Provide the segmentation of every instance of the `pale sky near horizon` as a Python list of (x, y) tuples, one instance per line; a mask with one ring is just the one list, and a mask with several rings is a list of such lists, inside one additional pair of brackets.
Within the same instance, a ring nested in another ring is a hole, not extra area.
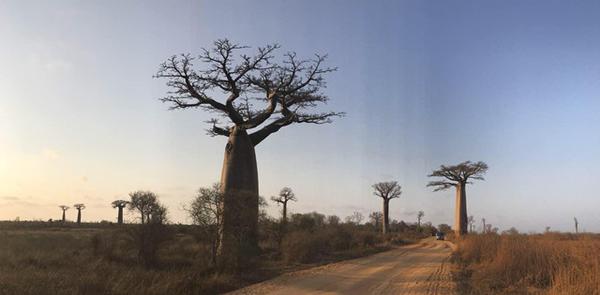
[[(219, 180), (225, 137), (211, 138), (205, 134), (207, 114), (199, 110), (168, 111), (168, 106), (157, 100), (167, 92), (165, 81), (152, 78), (161, 62), (174, 53), (197, 53), (216, 39), (226, 38), (254, 47), (276, 42), (283, 46), (280, 52), (293, 51), (306, 58), (316, 52), (330, 54), (328, 64), (340, 69), (329, 76), (326, 92), (332, 100), (322, 110), (346, 111), (347, 116), (326, 126), (300, 125), (285, 128), (257, 146), (260, 192), (266, 198), (290, 185), (300, 201), (291, 205), (291, 212), (315, 211), (344, 217), (357, 210), (366, 215), (381, 208), (381, 200), (372, 195), (371, 183), (396, 179), (403, 187), (403, 195), (391, 203), (391, 218), (415, 222), (417, 210), (425, 211), (425, 221), (453, 224), (454, 191), (434, 192), (425, 187), (428, 173), (442, 164), (454, 164), (465, 160), (484, 161), (490, 166), (486, 179), (467, 188), (468, 213), (504, 229), (514, 226), (523, 231), (543, 231), (545, 227), (571, 232), (575, 216), (584, 230), (600, 232), (600, 199), (597, 188), (600, 169), (600, 3), (593, 1), (340, 1), (0, 1), (0, 220), (60, 218), (59, 204), (87, 203), (84, 220), (115, 220), (116, 214), (109, 202), (138, 189), (154, 190), (169, 208), (173, 222), (188, 222), (181, 207), (191, 200), (196, 190)], [(278, 208), (272, 203), (268, 212), (277, 216)]]

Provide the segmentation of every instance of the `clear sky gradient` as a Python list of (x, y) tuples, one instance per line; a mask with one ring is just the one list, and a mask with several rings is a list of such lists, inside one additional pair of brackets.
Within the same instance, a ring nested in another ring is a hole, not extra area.
[[(425, 210), (425, 221), (453, 224), (454, 191), (432, 193), (426, 186), (428, 173), (442, 164), (453, 164), (464, 160), (485, 161), (491, 167), (485, 181), (475, 183), (467, 189), (469, 216), (483, 217), (502, 230), (512, 226), (524, 231), (543, 231), (547, 225), (557, 230), (572, 230), (575, 215), (586, 231), (600, 231), (600, 195), (597, 188), (600, 172), (600, 4), (596, 1), (120, 1), (0, 1), (0, 219), (59, 219), (59, 204), (87, 203), (84, 220), (112, 220), (117, 216), (109, 202), (139, 188), (156, 191), (162, 198), (174, 222), (188, 222), (181, 206), (189, 202), (198, 188), (219, 180), (225, 137), (212, 138), (204, 134), (208, 115), (199, 110), (170, 111), (158, 100), (167, 90), (164, 81), (151, 78), (161, 62), (174, 53), (197, 53), (216, 39), (225, 37), (254, 47), (276, 42), (283, 46), (281, 53), (294, 50), (301, 56), (328, 52), (330, 65), (340, 68), (328, 78), (329, 109), (348, 112), (346, 117), (324, 126), (301, 125), (289, 127), (270, 137), (257, 148), (261, 196), (274, 196), (283, 185), (293, 187), (300, 201), (291, 205), (292, 212), (318, 211), (343, 217), (360, 210), (365, 216), (381, 207), (381, 200), (372, 195), (371, 183), (396, 179), (404, 186), (401, 198), (391, 202), (391, 218), (414, 222), (417, 210)], [(268, 212), (276, 215), (279, 209), (272, 203)]]

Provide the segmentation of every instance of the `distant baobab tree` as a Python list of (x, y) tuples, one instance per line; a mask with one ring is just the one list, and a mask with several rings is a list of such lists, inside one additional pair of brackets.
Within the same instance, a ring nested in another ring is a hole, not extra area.
[(77, 224), (80, 224), (81, 222), (81, 211), (86, 208), (84, 204), (74, 204), (73, 206), (77, 211), (78, 212), (77, 217)]
[(434, 191), (439, 191), (454, 187), (456, 188), (456, 197), (455, 220), (454, 230), (458, 236), (462, 235), (467, 233), (467, 217), (466, 194), (466, 185), (472, 183), (468, 180), (484, 180), (483, 176), (486, 172), (488, 168), (487, 164), (481, 161), (474, 163), (467, 161), (456, 165), (450, 166), (441, 165), (439, 169), (432, 172), (428, 177), (440, 177), (444, 180), (432, 181), (426, 186), (434, 188)]
[(294, 193), (291, 188), (287, 187), (283, 187), (280, 192), (278, 196), (273, 196), (272, 195), (271, 200), (282, 205), (282, 220), (281, 222), (283, 226), (283, 230), (285, 230), (285, 226), (287, 223), (287, 203), (290, 201), (297, 201), (297, 198), (296, 198)]
[(579, 225), (578, 221), (576, 217), (574, 217), (575, 231), (577, 235), (578, 231), (578, 225)]
[(486, 219), (484, 218), (482, 218), (482, 233), (486, 233)]
[[(232, 269), (237, 267), (258, 254), (258, 222), (259, 208), (258, 177), (255, 147), (270, 135), (289, 125), (300, 123), (323, 124), (331, 122), (333, 117), (344, 116), (339, 112), (314, 112), (314, 108), (330, 99), (321, 91), (325, 86), (324, 76), (336, 69), (323, 66), (326, 56), (317, 55), (312, 59), (299, 59), (295, 53), (287, 53), (278, 61), (273, 56), (279, 45), (269, 45), (258, 48), (254, 54), (247, 55), (248, 48), (225, 39), (215, 41), (212, 48), (202, 50), (197, 59), (188, 54), (173, 56), (161, 64), (155, 77), (167, 79), (167, 85), (172, 89), (161, 101), (171, 104), (171, 109), (199, 108), (218, 115), (207, 123), (212, 124), (209, 135), (229, 137), (226, 145), (221, 177), (221, 188), (223, 195), (223, 221), (220, 231), (221, 236), (218, 254), (219, 265)], [(266, 104), (263, 109), (255, 109), (255, 102)], [(224, 125), (219, 122), (218, 116), (229, 122)], [(220, 93), (225, 99), (216, 99)], [(194, 67), (193, 63), (199, 63), (201, 67)]]
[(372, 186), (374, 189), (374, 195), (375, 195), (383, 199), (383, 207), (382, 214), (383, 212), (382, 233), (384, 234), (388, 233), (389, 227), (389, 203), (391, 199), (399, 198), (402, 192), (401, 187), (396, 181), (390, 181), (388, 182), (383, 182), (377, 183)]
[(60, 205), (59, 207), (62, 211), (62, 221), (63, 223), (66, 222), (66, 216), (65, 212), (71, 207), (64, 205)]
[(419, 229), (421, 226), (421, 220), (423, 216), (424, 218), (425, 213), (424, 215), (424, 211), (419, 211), (417, 214), (417, 222), (418, 220), (417, 224)]
[(129, 194), (131, 199), (128, 204), (129, 211), (136, 211), (140, 214), (141, 218), (141, 224), (150, 223), (150, 215), (157, 203), (157, 196), (153, 192), (147, 191), (137, 191)]
[(122, 224), (123, 222), (123, 208), (125, 208), (129, 202), (124, 200), (116, 200), (111, 203), (111, 204), (113, 208), (117, 208), (118, 210), (117, 222), (118, 224)]
[(471, 233), (473, 233), (474, 228), (475, 220), (473, 215), (471, 215), (468, 217), (469, 231)]

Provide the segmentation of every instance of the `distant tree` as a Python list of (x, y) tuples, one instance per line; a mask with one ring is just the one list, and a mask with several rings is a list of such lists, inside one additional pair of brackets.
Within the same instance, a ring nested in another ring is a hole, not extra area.
[(66, 216), (65, 212), (71, 207), (64, 205), (60, 205), (59, 207), (62, 211), (62, 221), (63, 223), (66, 222)]
[(493, 231), (492, 224), (486, 224), (485, 231), (483, 232), (488, 233), (492, 233)]
[(125, 208), (127, 206), (129, 202), (124, 200), (116, 200), (111, 203), (111, 204), (113, 208), (118, 208), (118, 213), (117, 222), (118, 224), (122, 224), (123, 222), (123, 208)]
[(551, 229), (551, 227), (550, 226), (546, 226), (545, 229), (545, 233), (550, 233)]
[(502, 234), (509, 235), (515, 235), (519, 234), (519, 232), (515, 227), (511, 227), (511, 228), (502, 232)]
[(578, 225), (579, 225), (578, 221), (576, 217), (574, 217), (575, 231), (577, 235), (578, 231)]
[(361, 224), (364, 218), (363, 214), (357, 211), (356, 211), (351, 214), (351, 215), (346, 217), (345, 219), (346, 223), (353, 223), (357, 225)]
[(325, 215), (321, 214), (317, 212), (311, 212), (309, 213), (304, 213), (302, 214), (298, 213), (291, 215), (290, 225), (295, 229), (307, 231), (312, 232), (319, 228), (323, 227), (325, 224)]
[(474, 226), (475, 220), (473, 215), (471, 215), (468, 217), (469, 231), (471, 234), (474, 230)]
[(448, 233), (452, 231), (451, 227), (449, 226), (451, 225), (445, 224), (441, 224), (437, 226), (438, 230), (438, 231), (444, 233)]
[(380, 211), (376, 211), (371, 213), (370, 213), (369, 217), (370, 221), (373, 225), (376, 230), (379, 230), (381, 227), (383, 219), (383, 215)]
[(421, 220), (423, 216), (424, 218), (425, 213), (424, 215), (424, 211), (419, 211), (417, 215), (417, 222), (419, 229), (421, 226)]
[(218, 230), (221, 222), (222, 222), (222, 195), (219, 183), (215, 183), (210, 187), (204, 188), (200, 188), (190, 207), (186, 209), (194, 224), (199, 225), (203, 236), (207, 238), (211, 246), (211, 256), (213, 264), (216, 264), (217, 250), (219, 242), (219, 234)]
[(482, 233), (486, 233), (486, 228), (487, 230), (486, 223), (486, 219), (484, 218), (482, 218), (482, 225), (483, 223), (482, 228)]
[(128, 204), (129, 211), (136, 211), (140, 214), (141, 218), (141, 223), (143, 224), (149, 222), (149, 217), (153, 210), (157, 209), (157, 196), (153, 192), (147, 191), (137, 191), (129, 194), (130, 198), (131, 198)]
[(327, 224), (332, 225), (338, 225), (340, 222), (340, 218), (336, 215), (331, 215), (327, 216), (327, 221), (326, 219)]
[(73, 207), (78, 211), (77, 220), (77, 224), (80, 224), (81, 222), (81, 211), (86, 208), (84, 204), (75, 204)]
[[(311, 59), (300, 60), (295, 53), (287, 53), (280, 60), (273, 57), (280, 45), (269, 45), (258, 48), (254, 54), (248, 55), (248, 47), (225, 40), (216, 40), (212, 48), (202, 50), (198, 58), (188, 54), (173, 56), (160, 65), (155, 77), (166, 79), (170, 90), (162, 101), (170, 104), (172, 109), (200, 109), (217, 114), (215, 118), (209, 121), (212, 126), (209, 131), (211, 135), (228, 137), (223, 164), (221, 183), (224, 210), (219, 255), (220, 265), (230, 269), (252, 257), (258, 255), (258, 177), (255, 147), (272, 134), (292, 124), (325, 124), (344, 114), (337, 112), (320, 112), (313, 109), (327, 102), (329, 98), (322, 91), (325, 86), (325, 76), (336, 69), (324, 66), (326, 57), (318, 55)], [(225, 118), (229, 123), (221, 124), (217, 118)], [(265, 104), (264, 108), (257, 108), (255, 102)]]
[(388, 232), (389, 224), (389, 203), (391, 199), (399, 198), (402, 192), (401, 187), (396, 181), (391, 181), (387, 182), (383, 182), (377, 183), (372, 186), (374, 190), (374, 195), (383, 199), (383, 222), (382, 231), (384, 235)]
[(297, 198), (296, 198), (294, 193), (291, 188), (287, 187), (283, 187), (280, 192), (278, 196), (273, 196), (272, 195), (271, 200), (281, 205), (282, 205), (282, 217), (281, 222), (282, 226), (282, 230), (285, 231), (285, 224), (287, 224), (287, 205), (289, 201), (297, 201)]
[(468, 161), (457, 164), (459, 165), (447, 166), (441, 165), (439, 169), (432, 172), (428, 177), (440, 177), (444, 180), (432, 181), (426, 186), (434, 188), (434, 191), (438, 191), (445, 190), (452, 187), (456, 187), (455, 231), (458, 236), (468, 233), (467, 232), (466, 185), (472, 183), (468, 180), (484, 180), (483, 176), (488, 169), (487, 163), (481, 162), (482, 161), (474, 163)]

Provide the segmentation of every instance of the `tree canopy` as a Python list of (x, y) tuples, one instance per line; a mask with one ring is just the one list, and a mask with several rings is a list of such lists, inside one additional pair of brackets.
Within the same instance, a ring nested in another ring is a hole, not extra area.
[(427, 184), (427, 187), (433, 187), (435, 192), (447, 189), (451, 187), (455, 187), (460, 184), (468, 184), (470, 179), (480, 180), (484, 180), (483, 175), (488, 171), (488, 165), (481, 161), (474, 163), (470, 161), (466, 161), (459, 164), (447, 166), (441, 164), (440, 168), (432, 172), (428, 177), (441, 177), (443, 180), (432, 181)]
[[(189, 54), (175, 55), (160, 65), (155, 77), (167, 79), (167, 85), (171, 90), (160, 100), (171, 104), (171, 109), (202, 108), (216, 115), (208, 122), (213, 126), (208, 130), (210, 135), (218, 135), (229, 136), (231, 127), (236, 126), (247, 130), (259, 128), (249, 136), (255, 146), (268, 136), (283, 127), (295, 123), (305, 123), (322, 124), (331, 122), (332, 117), (343, 116), (343, 112), (315, 112), (314, 108), (327, 102), (329, 98), (321, 91), (325, 86), (324, 75), (337, 69), (325, 66), (326, 55), (316, 55), (310, 59), (299, 59), (295, 52), (288, 52), (278, 59), (273, 55), (281, 46), (274, 44), (258, 47), (252, 55), (248, 53), (250, 47), (234, 43), (226, 39), (214, 41), (213, 47), (209, 49), (203, 48), (199, 56)], [(225, 119), (229, 123), (222, 124), (219, 119)], [(256, 103), (264, 104), (257, 108)], [(197, 61), (201, 66), (195, 67)]]

